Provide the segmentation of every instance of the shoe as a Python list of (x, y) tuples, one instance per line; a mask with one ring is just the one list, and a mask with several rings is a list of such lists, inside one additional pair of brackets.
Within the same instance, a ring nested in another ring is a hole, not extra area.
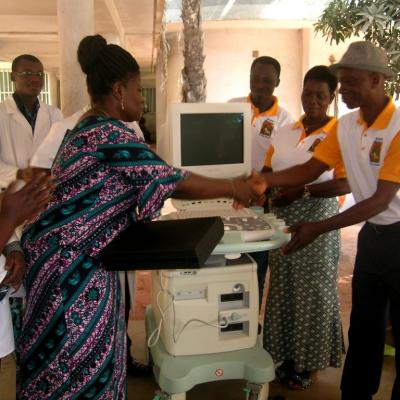
[(144, 377), (148, 376), (152, 373), (152, 369), (148, 366), (141, 363), (133, 359), (127, 361), (127, 373), (129, 376), (136, 377)]
[(313, 382), (311, 378), (311, 373), (308, 371), (304, 371), (300, 373), (295, 373), (289, 376), (287, 382), (288, 387), (292, 390), (304, 390), (308, 388), (312, 385)]

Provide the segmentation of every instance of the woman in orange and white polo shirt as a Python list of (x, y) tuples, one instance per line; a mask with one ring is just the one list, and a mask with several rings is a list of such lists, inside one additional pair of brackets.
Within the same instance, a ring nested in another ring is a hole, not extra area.
[[(332, 231), (321, 236), (307, 247), (293, 254), (282, 257), (278, 250), (270, 251), (270, 287), (267, 298), (264, 331), (264, 346), (271, 354), (275, 363), (281, 363), (276, 372), (280, 381), (293, 389), (305, 389), (311, 385), (311, 372), (321, 370), (327, 367), (340, 367), (343, 350), (343, 341), (337, 287), (337, 270), (340, 246), (339, 231)], [(337, 78), (324, 66), (316, 66), (309, 70), (305, 75), (301, 100), (305, 113), (298, 122), (281, 128), (273, 138), (270, 149), (266, 155), (264, 171), (279, 171), (309, 161), (317, 144), (323, 141), (336, 122), (336, 118), (327, 115), (328, 108), (333, 99), (337, 84)], [(335, 171), (324, 171), (311, 185), (286, 188), (275, 188), (269, 195), (273, 212), (287, 224), (292, 225), (303, 220), (322, 220), (338, 213), (338, 204), (335, 195), (339, 192), (347, 193), (349, 191), (343, 168), (338, 167)]]

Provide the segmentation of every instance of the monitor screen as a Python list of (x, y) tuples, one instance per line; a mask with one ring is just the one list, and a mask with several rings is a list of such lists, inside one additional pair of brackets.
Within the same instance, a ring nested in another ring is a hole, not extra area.
[(171, 105), (169, 119), (169, 154), (159, 154), (173, 165), (209, 177), (221, 177), (228, 178), (251, 173), (251, 111), (249, 103), (180, 103)]
[(181, 167), (187, 167), (199, 165), (213, 165), (234, 164), (243, 163), (244, 159), (244, 142), (243, 138), (244, 132), (244, 117), (243, 113), (190, 113), (181, 115)]

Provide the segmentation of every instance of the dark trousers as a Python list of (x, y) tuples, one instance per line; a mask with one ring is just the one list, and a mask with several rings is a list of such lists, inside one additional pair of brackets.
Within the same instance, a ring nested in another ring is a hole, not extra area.
[(343, 371), (341, 386), (342, 400), (371, 400), (373, 395), (378, 391), (382, 371), (387, 315), (387, 306), (389, 306), (396, 350), (396, 377), (393, 388), (391, 400), (396, 400), (400, 399), (400, 300), (400, 230), (380, 230), (366, 222), (359, 234), (356, 260), (352, 284), (352, 310), (350, 319), (349, 338), (349, 346)]
[(264, 287), (266, 275), (268, 267), (268, 251), (260, 251), (262, 252), (258, 252), (252, 253), (250, 254), (252, 258), (253, 258), (257, 265), (258, 288), (259, 292), (259, 309), (261, 306), (262, 299)]

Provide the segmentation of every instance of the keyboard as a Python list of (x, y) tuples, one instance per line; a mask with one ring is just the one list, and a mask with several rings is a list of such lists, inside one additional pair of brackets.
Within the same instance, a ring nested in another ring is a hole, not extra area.
[(178, 211), (172, 214), (176, 214), (176, 219), (200, 218), (211, 217), (216, 217), (218, 216), (223, 218), (226, 217), (238, 217), (236, 218), (244, 217), (242, 218), (254, 216), (248, 209), (240, 209), (236, 210), (232, 208), (228, 209), (215, 209), (209, 210), (205, 209), (199, 210), (186, 210)]
[(275, 232), (274, 228), (260, 215), (255, 213), (253, 210), (244, 208), (236, 210), (231, 207), (230, 202), (229, 208), (223, 207), (219, 202), (215, 209), (202, 208), (212, 206), (211, 201), (207, 201), (203, 204), (187, 204), (187, 207), (183, 210), (171, 213), (167, 215), (167, 219), (183, 219), (194, 218), (217, 217), (221, 217), (224, 224), (225, 236), (236, 232), (241, 234), (242, 241), (246, 242), (267, 240), (271, 238)]

